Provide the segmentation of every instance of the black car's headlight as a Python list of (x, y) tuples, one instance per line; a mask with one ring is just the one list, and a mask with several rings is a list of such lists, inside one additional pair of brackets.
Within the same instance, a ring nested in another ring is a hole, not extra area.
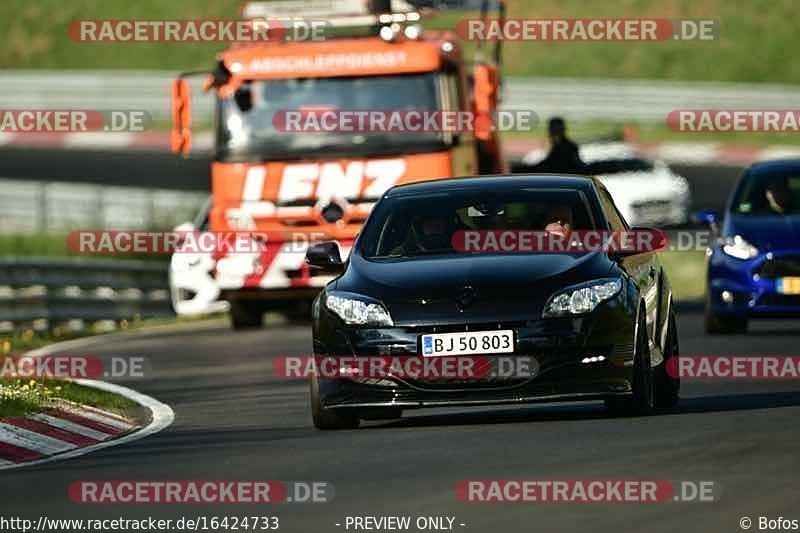
[(327, 293), (324, 299), (324, 304), (326, 308), (334, 313), (347, 324), (354, 325), (393, 326), (393, 322), (389, 313), (381, 302), (359, 295), (344, 293)]
[(759, 252), (757, 248), (748, 242), (740, 235), (735, 235), (735, 236), (722, 239), (721, 242), (721, 248), (724, 253), (732, 257), (743, 260), (751, 259), (757, 256)]
[(544, 318), (585, 314), (593, 311), (601, 302), (609, 300), (618, 294), (622, 287), (622, 280), (618, 278), (597, 280), (577, 286), (571, 287), (553, 295), (546, 303), (543, 313)]

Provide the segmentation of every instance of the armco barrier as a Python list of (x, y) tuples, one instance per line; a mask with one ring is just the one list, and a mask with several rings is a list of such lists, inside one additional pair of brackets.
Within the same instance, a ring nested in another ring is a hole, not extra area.
[(22, 258), (0, 258), (0, 332), (7, 332), (26, 327), (42, 330), (64, 325), (77, 330), (97, 322), (117, 322), (139, 318), (169, 317), (173, 315), (168, 288), (168, 264), (159, 262), (105, 259), (26, 257)]
[[(786, 85), (703, 82), (683, 82), (652, 80), (595, 80), (560, 78), (508, 77), (504, 79), (502, 104), (506, 109), (535, 111), (543, 119), (557, 114), (574, 121), (598, 119), (656, 121), (666, 120), (668, 113), (677, 109), (796, 109), (800, 107), (800, 94), (795, 87)], [(170, 81), (177, 73), (166, 71), (103, 71), (7, 70), (0, 73), (0, 99), (8, 109), (127, 109), (146, 110), (155, 119), (168, 119), (170, 110)], [(194, 115), (197, 120), (209, 121), (214, 104), (213, 98), (200, 90), (202, 77), (191, 78)]]

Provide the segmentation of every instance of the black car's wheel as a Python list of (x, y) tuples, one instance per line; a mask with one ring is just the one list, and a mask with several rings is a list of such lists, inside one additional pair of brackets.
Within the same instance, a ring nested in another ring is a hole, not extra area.
[(606, 406), (613, 413), (632, 415), (648, 415), (654, 410), (654, 379), (653, 372), (650, 362), (650, 353), (643, 310), (639, 315), (636, 331), (633, 374), (632, 395), (624, 398), (611, 398), (606, 400)]
[(746, 318), (730, 317), (725, 317), (713, 312), (711, 301), (710, 291), (708, 291), (705, 298), (704, 317), (705, 332), (709, 334), (723, 334), (746, 333), (748, 322)]
[(243, 302), (234, 300), (230, 302), (230, 318), (231, 324), (234, 330), (239, 330), (261, 328), (263, 321), (263, 310), (259, 305), (252, 302)]
[(360, 419), (372, 421), (401, 419), (403, 413), (402, 409), (396, 408), (373, 408), (360, 413)]
[(667, 364), (672, 359), (678, 357), (679, 353), (679, 347), (677, 329), (677, 325), (674, 313), (670, 312), (663, 363), (654, 370), (655, 376), (654, 382), (655, 406), (662, 408), (671, 408), (677, 405), (679, 400), (680, 378), (670, 376), (667, 372)]
[(310, 389), (312, 417), (315, 427), (322, 430), (345, 429), (354, 429), (358, 427), (360, 423), (360, 419), (356, 410), (348, 409), (329, 409), (322, 405), (319, 388), (319, 379), (315, 377), (311, 379)]

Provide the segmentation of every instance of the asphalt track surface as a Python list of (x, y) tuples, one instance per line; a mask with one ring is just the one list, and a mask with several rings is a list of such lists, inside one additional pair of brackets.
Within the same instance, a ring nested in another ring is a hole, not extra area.
[[(192, 191), (208, 191), (210, 182), (210, 166), (208, 157), (199, 155), (186, 159), (162, 152), (68, 150), (6, 147), (0, 149), (0, 177), (17, 179), (91, 183), (119, 186), (153, 187)], [(692, 195), (692, 209), (714, 208), (721, 211), (729, 192), (733, 187), (741, 171), (740, 167), (720, 163), (708, 165), (669, 165), (678, 173), (686, 177), (690, 184)]]
[[(271, 367), (275, 356), (307, 354), (312, 344), (307, 326), (274, 326), (258, 331), (233, 333), (224, 324), (102, 339), (72, 354), (151, 358), (153, 376), (123, 383), (170, 405), (177, 415), (173, 426), (151, 437), (70, 460), (2, 473), (0, 481), (0, 516), (29, 518), (120, 518), (272, 515), (280, 518), (281, 532), (344, 532), (346, 516), (455, 516), (456, 532), (555, 531), (740, 531), (739, 519), (749, 516), (758, 531), (758, 516), (800, 518), (798, 480), (800, 385), (797, 380), (685, 381), (678, 409), (649, 417), (611, 418), (598, 403), (413, 411), (400, 421), (369, 422), (357, 430), (322, 432), (312, 428), (306, 382), (275, 378)], [(328, 481), (336, 487), (333, 503), (217, 506), (181, 505), (77, 505), (68, 500), (67, 488), (75, 480), (281, 480)], [(461, 503), (456, 496), (456, 483), (466, 479), (594, 479), (714, 480), (723, 487), (720, 501), (712, 503)], [(748, 336), (710, 337), (702, 333), (702, 317), (695, 311), (678, 313), (681, 353), (699, 355), (794, 355), (800, 351), (800, 323), (791, 321), (754, 322)]]

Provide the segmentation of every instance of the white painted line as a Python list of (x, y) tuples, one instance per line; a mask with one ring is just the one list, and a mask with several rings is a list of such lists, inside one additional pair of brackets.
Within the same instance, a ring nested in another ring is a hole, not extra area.
[(667, 162), (706, 163), (712, 162), (719, 159), (719, 143), (690, 143), (668, 142), (659, 145), (656, 150), (657, 156)]
[(29, 462), (15, 464), (8, 466), (0, 466), (0, 470), (45, 463), (77, 457), (102, 449), (134, 441), (156, 433), (171, 425), (174, 420), (174, 412), (169, 406), (136, 391), (114, 384), (85, 379), (75, 380), (75, 382), (85, 386), (94, 388), (123, 396), (150, 410), (152, 420), (146, 427), (118, 438), (81, 448), (77, 448), (60, 454)]
[(800, 148), (788, 146), (774, 146), (776, 147), (767, 148), (761, 151), (757, 155), (756, 160), (761, 161), (774, 159), (793, 158), (800, 157)]
[(63, 419), (40, 413), (26, 416), (27, 418), (47, 424), (56, 428), (64, 430), (100, 441), (106, 440), (113, 436), (97, 430)]
[(63, 145), (67, 148), (90, 148), (94, 147), (107, 148), (124, 148), (130, 145), (133, 139), (133, 134), (125, 132), (83, 132), (81, 133), (71, 133), (66, 135)]
[(13, 142), (16, 136), (16, 133), (12, 132), (0, 132), (0, 146)]
[[(82, 448), (77, 448), (37, 460), (23, 463), (0, 464), (0, 470), (3, 470), (41, 464), (78, 457), (95, 451), (135, 441), (154, 434), (170, 426), (174, 420), (174, 411), (168, 406), (151, 397), (131, 389), (119, 385), (88, 379), (79, 379), (74, 382), (84, 386), (123, 396), (149, 410), (151, 414), (150, 423), (145, 427), (122, 436)], [(84, 346), (105, 340), (106, 335), (57, 343), (28, 352), (24, 356), (39, 356)]]
[(62, 453), (74, 449), (77, 445), (63, 441), (12, 425), (0, 422), (0, 441), (44, 454), (48, 455)]
[(70, 413), (87, 419), (92, 420), (117, 429), (124, 431), (131, 429), (134, 425), (127, 422), (122, 422), (116, 419), (101, 415), (87, 410), (81, 409), (70, 408), (64, 410)]
[(83, 406), (76, 404), (76, 405), (80, 411), (85, 411), (92, 412), (105, 417), (115, 420), (119, 422), (126, 423), (132, 425), (131, 421), (122, 416), (104, 410), (96, 407), (90, 406)]

